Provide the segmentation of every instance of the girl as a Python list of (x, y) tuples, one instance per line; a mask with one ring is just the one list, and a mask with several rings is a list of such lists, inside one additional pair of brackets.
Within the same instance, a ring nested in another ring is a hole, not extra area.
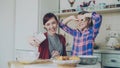
[[(60, 28), (64, 30), (66, 32), (73, 36), (73, 44), (72, 51), (72, 55), (91, 55), (93, 54), (93, 50), (94, 42), (96, 37), (99, 32), (99, 30), (102, 20), (102, 16), (98, 14), (95, 12), (90, 13), (86, 11), (81, 11), (83, 12), (79, 12), (77, 16), (78, 17), (72, 16), (70, 16), (66, 18), (61, 22), (59, 24)], [(78, 24), (76, 28), (77, 29), (73, 29), (66, 24), (70, 22), (68, 21), (72, 21), (70, 20), (76, 20)]]

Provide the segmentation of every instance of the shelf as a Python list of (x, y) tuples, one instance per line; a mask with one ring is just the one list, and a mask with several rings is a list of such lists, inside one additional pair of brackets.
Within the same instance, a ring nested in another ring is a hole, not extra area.
[(98, 10), (95, 12), (102, 13), (111, 13), (116, 12), (120, 12), (120, 7), (118, 8), (111, 8), (102, 10)]
[[(111, 8), (100, 10), (95, 10), (95, 12), (103, 14), (104, 13), (111, 13), (116, 12), (120, 12), (120, 7), (118, 8)], [(67, 12), (63, 13), (56, 13), (57, 16), (66, 16), (73, 15), (77, 15), (79, 13), (77, 12)], [(94, 11), (90, 11), (88, 12), (92, 12)]]

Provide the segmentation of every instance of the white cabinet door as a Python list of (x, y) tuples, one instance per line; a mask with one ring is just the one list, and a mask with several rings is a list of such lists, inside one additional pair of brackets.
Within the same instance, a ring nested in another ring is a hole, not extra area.
[(28, 42), (28, 38), (34, 34), (32, 33), (38, 32), (38, 0), (16, 0), (16, 13), (15, 28), (15, 49), (31, 50), (34, 48), (31, 46), (30, 45)]
[(113, 67), (117, 68), (115, 67), (120, 67), (120, 54), (109, 54), (105, 53), (107, 54), (102, 54), (102, 60), (103, 66)]

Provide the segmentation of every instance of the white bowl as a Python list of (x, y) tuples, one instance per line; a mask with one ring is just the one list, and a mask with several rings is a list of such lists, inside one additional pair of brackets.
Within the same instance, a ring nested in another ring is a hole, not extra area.
[(39, 53), (34, 51), (29, 51), (23, 50), (25, 51), (17, 51), (17, 61), (23, 63), (31, 63), (38, 59), (39, 55)]

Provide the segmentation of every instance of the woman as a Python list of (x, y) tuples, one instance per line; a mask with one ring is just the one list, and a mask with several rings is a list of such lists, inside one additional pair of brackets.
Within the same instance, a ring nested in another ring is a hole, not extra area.
[(65, 45), (66, 41), (64, 37), (61, 35), (56, 33), (58, 26), (58, 21), (56, 16), (52, 13), (47, 13), (43, 18), (43, 22), (44, 28), (45, 28), (47, 32), (46, 32), (43, 34), (47, 37), (46, 38), (43, 42), (39, 43), (41, 42), (34, 37), (31, 38), (30, 44), (33, 45), (38, 46), (38, 49), (40, 53), (39, 58), (44, 59), (50, 59), (51, 57), (60, 56), (66, 56), (66, 49)]

